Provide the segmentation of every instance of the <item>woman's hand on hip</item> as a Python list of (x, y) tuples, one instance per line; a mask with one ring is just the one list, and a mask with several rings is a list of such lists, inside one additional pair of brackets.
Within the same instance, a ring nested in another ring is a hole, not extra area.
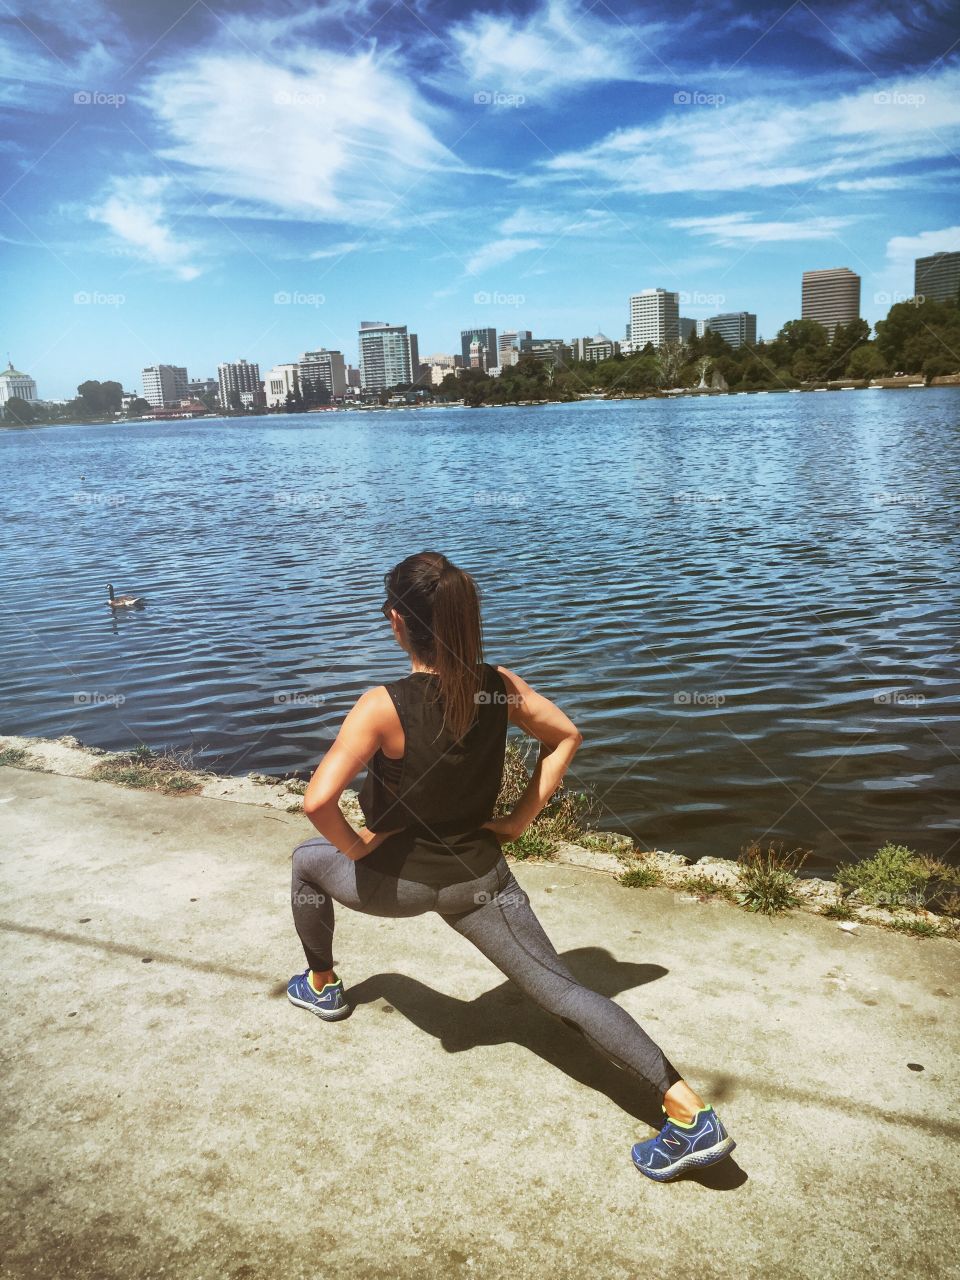
[(503, 815), (481, 824), (481, 829), (491, 830), (502, 844), (512, 842), (518, 839), (522, 832), (517, 826), (511, 815)]

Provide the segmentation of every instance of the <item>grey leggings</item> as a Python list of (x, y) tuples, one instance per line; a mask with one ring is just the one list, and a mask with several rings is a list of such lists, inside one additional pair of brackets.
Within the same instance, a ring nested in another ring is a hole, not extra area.
[(483, 877), (439, 889), (381, 873), (347, 857), (321, 836), (298, 845), (293, 854), (292, 903), (294, 922), (310, 968), (322, 972), (333, 968), (334, 901), (365, 914), (393, 918), (410, 917), (433, 911), (478, 948), (502, 972), (543, 1009), (579, 1031), (594, 1048), (661, 1096), (682, 1077), (636, 1021), (617, 1003), (579, 983), (559, 957), (504, 858)]

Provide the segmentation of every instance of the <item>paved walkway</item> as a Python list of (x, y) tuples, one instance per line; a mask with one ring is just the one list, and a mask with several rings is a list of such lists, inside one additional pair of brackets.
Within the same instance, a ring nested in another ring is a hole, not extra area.
[(436, 916), (382, 921), (339, 910), (336, 961), (356, 1011), (348, 1021), (328, 1026), (286, 1002), (285, 980), (304, 965), (287, 906), (290, 849), (310, 831), (303, 817), (205, 798), (168, 798), (75, 778), (0, 769), (0, 836), (3, 852), (3, 1132), (2, 1277), (257, 1280), (471, 1277), (543, 1280), (708, 1280), (712, 1277), (943, 1277), (957, 1274), (959, 1195), (960, 944), (864, 929), (852, 936), (814, 915), (760, 920), (723, 903), (690, 903), (668, 889), (624, 890), (612, 878), (570, 866), (519, 865), (515, 872), (558, 949), (579, 977), (627, 1007), (720, 1113), (739, 1145), (732, 1158), (700, 1175), (663, 1186), (647, 1181), (630, 1164), (631, 1142), (650, 1136), (660, 1113), (571, 1030), (541, 1012)]

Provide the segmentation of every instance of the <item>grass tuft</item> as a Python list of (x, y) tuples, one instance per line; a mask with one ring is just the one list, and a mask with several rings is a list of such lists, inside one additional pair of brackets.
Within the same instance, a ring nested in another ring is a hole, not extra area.
[(641, 864), (624, 871), (618, 878), (619, 885), (630, 888), (641, 888), (658, 886), (663, 882), (663, 872), (657, 867)]
[(0, 766), (15, 767), (22, 767), (25, 763), (27, 759), (27, 754), (26, 749), (7, 747), (5, 748), (0, 748)]
[(158, 753), (141, 744), (129, 752), (112, 756), (96, 765), (88, 776), (94, 779), (136, 789), (144, 789), (172, 795), (198, 794), (201, 789), (201, 780), (192, 770), (192, 752), (170, 749)]
[(810, 854), (809, 850), (795, 849), (786, 853), (780, 842), (771, 842), (765, 850), (758, 841), (753, 841), (743, 848), (738, 859), (738, 872), (742, 889), (734, 898), (748, 910), (770, 915), (781, 913), (801, 904), (801, 899), (796, 892), (797, 878), (796, 873)]

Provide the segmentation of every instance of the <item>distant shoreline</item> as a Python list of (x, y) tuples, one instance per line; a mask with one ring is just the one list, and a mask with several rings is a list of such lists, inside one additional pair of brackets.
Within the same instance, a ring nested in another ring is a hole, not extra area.
[(105, 426), (147, 426), (159, 423), (172, 423), (252, 421), (263, 419), (280, 420), (347, 412), (355, 413), (404, 412), (428, 409), (493, 409), (555, 405), (579, 405), (587, 403), (614, 403), (639, 400), (717, 399), (751, 396), (857, 391), (960, 388), (960, 376), (953, 375), (948, 379), (935, 379), (928, 382), (915, 379), (883, 379), (861, 384), (841, 383), (798, 388), (775, 388), (745, 391), (683, 388), (646, 392), (628, 392), (613, 394), (584, 394), (571, 399), (557, 399), (487, 403), (471, 406), (461, 402), (434, 401), (420, 404), (392, 405), (339, 405), (290, 413), (270, 412), (235, 414), (214, 413), (185, 416), (87, 419), (72, 421), (21, 423), (0, 421), (0, 429), (21, 431), (66, 427)]

